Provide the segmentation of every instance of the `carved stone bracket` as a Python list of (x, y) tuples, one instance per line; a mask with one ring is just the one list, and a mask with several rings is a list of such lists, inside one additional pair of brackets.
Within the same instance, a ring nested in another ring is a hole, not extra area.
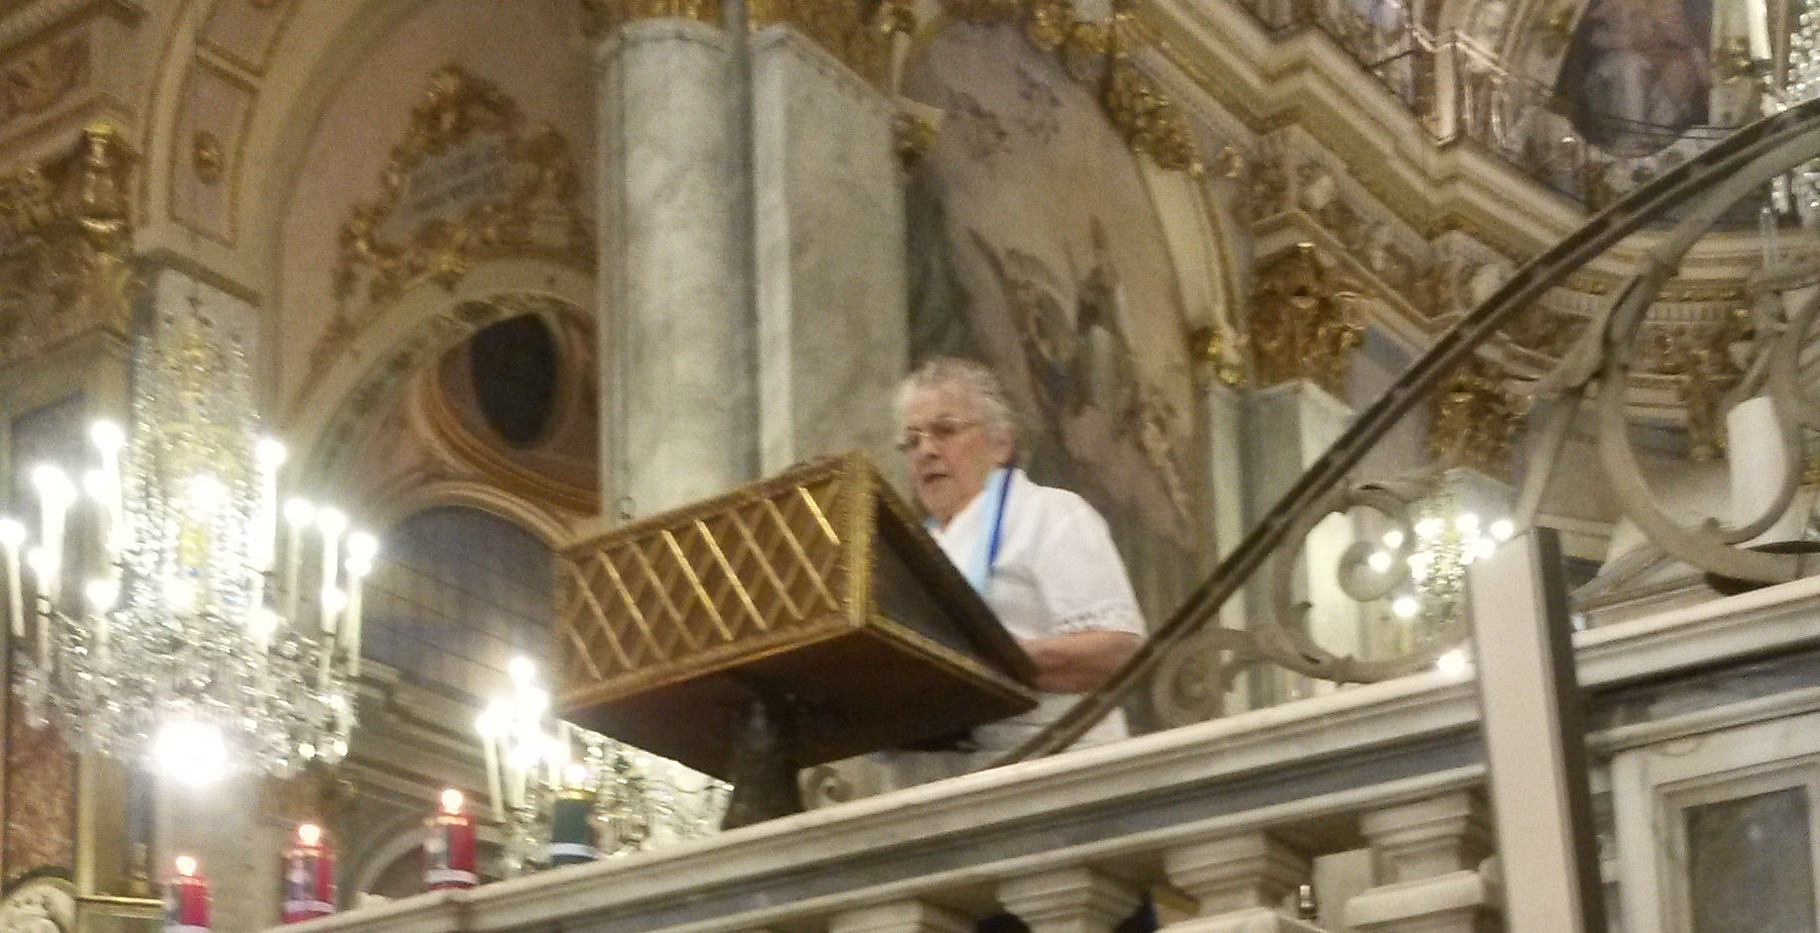
[(1098, 89), (1107, 118), (1119, 130), (1132, 150), (1147, 155), (1164, 169), (1200, 174), (1203, 170), (1198, 146), (1186, 117), (1163, 95), (1156, 82), (1129, 61), (1136, 44), (1131, 0), (1111, 0), (1112, 15), (1100, 21), (1081, 17), (1070, 0), (950, 0), (949, 11), (958, 18), (975, 23), (1008, 22), (1020, 23), (1033, 45), (1058, 54), (1074, 79)]
[(0, 365), (15, 363), (83, 333), (94, 330), (125, 334), (133, 279), (126, 256), (130, 238), (128, 208), (134, 158), (119, 134), (111, 126), (99, 125), (87, 129), (71, 150), (0, 179)]
[(1356, 286), (1333, 272), (1322, 262), (1313, 243), (1299, 243), (1293, 249), (1261, 266), (1256, 273), (1255, 303), (1249, 320), (1249, 335), (1259, 387), (1264, 387), (1303, 377), (1337, 395), (1343, 394), (1345, 381), (1351, 362), (1351, 351), (1362, 343), (1363, 327), (1352, 310), (1347, 296), (1356, 295)]
[(0, 901), (0, 933), (74, 933), (77, 901), (74, 885), (68, 880), (55, 877), (37, 877), (21, 884)]

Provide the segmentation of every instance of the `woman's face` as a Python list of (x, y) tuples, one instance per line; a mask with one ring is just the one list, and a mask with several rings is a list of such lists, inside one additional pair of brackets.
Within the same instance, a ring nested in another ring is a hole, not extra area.
[(907, 457), (912, 487), (920, 503), (940, 526), (944, 526), (983, 489), (986, 481), (993, 471), (1009, 462), (1013, 443), (1009, 431), (987, 427), (966, 391), (952, 385), (936, 385), (915, 390), (904, 405), (900, 446)]

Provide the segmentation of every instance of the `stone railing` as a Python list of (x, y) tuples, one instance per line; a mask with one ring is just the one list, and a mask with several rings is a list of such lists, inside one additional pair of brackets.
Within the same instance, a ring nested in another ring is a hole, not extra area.
[[(291, 933), (468, 933), (536, 929), (610, 933), (796, 931), (843, 933), (963, 933), (984, 916), (1008, 909), (1037, 933), (1100, 933), (1110, 930), (1150, 893), (1162, 924), (1178, 933), (1241, 931), (1476, 931), (1500, 928), (1499, 875), (1493, 856), (1475, 686), (1470, 678), (1430, 672), (838, 805), (658, 850), (461, 891), (427, 894), (284, 928)], [(1809, 579), (1579, 634), (1577, 648), (1597, 753), (1677, 744), (1720, 727), (1820, 708), (1812, 678), (1788, 673), (1816, 666), (1814, 611), (1820, 607), (1820, 580)], [(1650, 809), (1633, 788), (1595, 770), (1620, 813)], [(1609, 829), (1600, 834), (1607, 864), (1651, 861), (1654, 852), (1622, 853)], [(1297, 911), (1298, 888), (1313, 881), (1317, 909)], [(1781, 674), (1754, 677), (1769, 664)]]

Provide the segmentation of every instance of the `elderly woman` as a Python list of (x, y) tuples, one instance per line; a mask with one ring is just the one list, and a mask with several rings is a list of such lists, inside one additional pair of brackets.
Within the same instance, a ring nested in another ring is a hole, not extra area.
[[(1144, 627), (1129, 580), (1102, 517), (1076, 493), (1036, 484), (1013, 464), (1016, 447), (1013, 413), (997, 377), (983, 365), (963, 359), (935, 358), (918, 367), (901, 386), (897, 403), (902, 431), (899, 446), (906, 456), (914, 494), (927, 512), (930, 533), (1035, 662), (1041, 705), (1029, 713), (974, 729), (975, 751), (896, 754), (891, 762), (895, 783), (903, 786), (982, 767), (1056, 719), (1079, 695), (1099, 685), (1140, 643)], [(1128, 734), (1121, 712), (1113, 714), (1084, 736), (1076, 747), (1116, 740)]]

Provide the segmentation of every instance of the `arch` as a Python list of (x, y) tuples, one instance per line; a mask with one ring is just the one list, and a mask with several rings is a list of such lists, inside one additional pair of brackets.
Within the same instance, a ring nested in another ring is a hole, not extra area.
[[(309, 377), (289, 405), (286, 420), (295, 445), (313, 474), (333, 465), (357, 436), (359, 422), (395, 399), (407, 380), (481, 328), (511, 314), (497, 303), (514, 295), (540, 295), (584, 309), (594, 306), (593, 276), (559, 262), (537, 259), (500, 259), (479, 264), (451, 288), (425, 281), (406, 289), (396, 300), (372, 309), (344, 346)], [(491, 309), (489, 314), (473, 313), (476, 308)]]

